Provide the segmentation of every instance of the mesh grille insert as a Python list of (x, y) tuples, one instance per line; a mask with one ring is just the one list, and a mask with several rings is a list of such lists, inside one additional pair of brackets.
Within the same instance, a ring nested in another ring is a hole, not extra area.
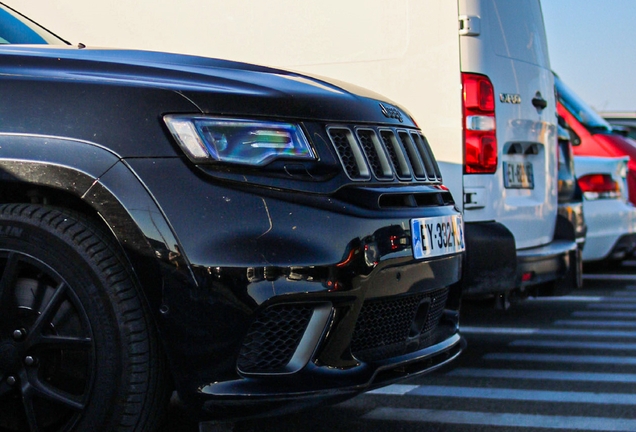
[[(350, 178), (355, 179), (364, 179), (368, 177), (362, 174), (364, 172), (361, 168), (361, 161), (356, 156), (354, 151), (358, 148), (351, 144), (355, 141), (350, 131), (346, 129), (338, 129), (334, 128), (329, 130), (329, 135), (340, 158), (343, 167)], [(364, 166), (364, 170), (366, 170), (366, 166)]]
[(430, 294), (431, 303), (429, 309), (427, 318), (426, 323), (422, 331), (422, 335), (426, 337), (426, 334), (436, 328), (443, 313), (449, 293), (447, 289), (442, 289)]
[[(368, 300), (364, 304), (358, 319), (351, 343), (351, 350), (354, 356), (363, 361), (370, 361), (388, 358), (424, 348), (430, 344), (432, 334), (437, 327), (443, 313), (448, 294), (448, 287), (432, 292)], [(419, 317), (418, 312), (424, 310), (426, 317)], [(423, 308), (424, 303), (428, 306)]]
[(391, 345), (405, 341), (408, 336), (411, 324), (414, 319), (417, 308), (425, 296), (420, 295), (405, 296), (394, 298), (366, 301), (359, 317), (351, 344), (353, 352), (363, 351), (372, 348)]
[(252, 324), (244, 340), (238, 357), (237, 366), (241, 371), (249, 373), (270, 373), (282, 370), (291, 360), (305, 332), (313, 313), (314, 308), (308, 305), (290, 304), (272, 306), (264, 310)]

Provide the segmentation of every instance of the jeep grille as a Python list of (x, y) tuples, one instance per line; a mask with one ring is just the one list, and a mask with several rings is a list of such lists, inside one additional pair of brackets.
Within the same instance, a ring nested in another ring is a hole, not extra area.
[(419, 131), (396, 130), (387, 128), (328, 126), (327, 131), (345, 172), (350, 179), (356, 181), (370, 181), (374, 180), (385, 182), (397, 180), (402, 181), (417, 181), (431, 183), (441, 183), (442, 179), (440, 171), (427, 141)]

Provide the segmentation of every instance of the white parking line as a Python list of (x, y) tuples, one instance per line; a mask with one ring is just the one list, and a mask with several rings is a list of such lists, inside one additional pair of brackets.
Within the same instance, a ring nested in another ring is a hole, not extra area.
[(630, 290), (618, 290), (620, 291), (615, 291), (610, 294), (613, 296), (628, 296), (626, 297), (636, 296), (636, 291)]
[(380, 388), (367, 392), (369, 394), (397, 395), (404, 395), (409, 392), (414, 390), (418, 386), (414, 385), (408, 385), (394, 384), (384, 387)]
[(636, 303), (636, 297), (628, 297), (630, 296), (625, 297), (625, 296), (621, 297), (615, 296), (617, 297), (602, 297), (600, 301), (601, 302), (613, 303), (617, 302), (622, 303)]
[(576, 311), (571, 314), (573, 317), (590, 318), (632, 318), (636, 319), (636, 311), (631, 312), (627, 311)]
[(569, 403), (580, 403), (610, 405), (636, 405), (636, 394), (618, 393), (601, 393), (583, 392), (551, 391), (531, 389), (518, 389), (475, 387), (422, 385), (413, 390), (408, 392), (408, 396), (441, 397), (460, 398), (464, 399), (468, 398), (497, 400), (533, 401), (542, 402)]
[(518, 340), (514, 341), (509, 344), (510, 347), (526, 347), (549, 348), (556, 348), (563, 349), (568, 348), (598, 350), (609, 350), (626, 351), (631, 350), (636, 351), (636, 343), (595, 342), (585, 342), (553, 340), (539, 340), (530, 339), (526, 340)]
[(636, 328), (636, 321), (612, 320), (581, 320), (565, 319), (563, 320), (558, 320), (554, 322), (554, 325), (559, 326), (587, 326), (609, 328), (607, 327), (616, 328)]
[(555, 297), (531, 297), (525, 300), (527, 301), (532, 302), (601, 302), (606, 297), (598, 296), (557, 296)]
[(598, 417), (558, 416), (527, 414), (518, 414), (460, 411), (447, 411), (424, 409), (394, 408), (377, 408), (366, 414), (361, 418), (372, 420), (395, 421), (405, 421), (412, 422), (496, 426), (503, 426), (519, 428), (541, 428), (563, 430), (609, 431), (619, 431), (624, 432), (636, 430), (636, 420)]
[(636, 383), (636, 374), (603, 373), (591, 372), (550, 371), (542, 370), (499, 369), (462, 368), (458, 368), (447, 373), (446, 376), (459, 377), (494, 378), (531, 380), (567, 381), (590, 382)]
[(636, 280), (636, 275), (624, 274), (583, 274), (583, 279), (586, 280)]
[(543, 297), (531, 297), (525, 300), (528, 302), (583, 302), (590, 303), (611, 302), (609, 303), (618, 302), (625, 302), (636, 303), (636, 296), (634, 296), (630, 293), (625, 293), (624, 296), (567, 296)]
[(636, 305), (630, 303), (626, 304), (618, 303), (591, 303), (587, 305), (587, 309), (595, 309), (618, 310), (636, 310)]
[(538, 333), (541, 330), (537, 328), (510, 328), (502, 327), (504, 328), (494, 327), (482, 327), (464, 326), (460, 326), (460, 332), (467, 334), (473, 333), (482, 334), (501, 334), (524, 335), (529, 335)]
[(580, 355), (539, 354), (519, 353), (487, 353), (482, 358), (486, 360), (524, 361), (529, 362), (545, 362), (562, 363), (595, 364), (628, 365), (636, 365), (636, 357), (610, 356)]
[(508, 328), (486, 327), (460, 326), (460, 332), (464, 334), (488, 334), (511, 335), (528, 335), (551, 336), (586, 337), (614, 337), (621, 338), (636, 339), (636, 332), (632, 331), (610, 330), (594, 330), (572, 329), (550, 329), (528, 328)]

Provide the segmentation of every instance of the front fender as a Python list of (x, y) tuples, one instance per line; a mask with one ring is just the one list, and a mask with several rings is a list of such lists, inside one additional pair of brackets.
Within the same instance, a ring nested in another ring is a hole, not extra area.
[(180, 283), (197, 286), (188, 262), (174, 233), (163, 214), (148, 191), (119, 155), (95, 143), (68, 138), (20, 134), (0, 134), (0, 192), (5, 200), (9, 200), (11, 188), (18, 184), (53, 189), (76, 198), (92, 208), (101, 218), (120, 243), (139, 279), (153, 307), (153, 314), (158, 311), (161, 301), (161, 288), (166, 282), (166, 274), (171, 279), (177, 278)]

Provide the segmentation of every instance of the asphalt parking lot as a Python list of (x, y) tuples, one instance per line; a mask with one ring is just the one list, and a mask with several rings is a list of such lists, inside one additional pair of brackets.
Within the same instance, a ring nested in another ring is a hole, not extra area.
[[(586, 273), (582, 289), (565, 297), (522, 301), (505, 312), (481, 307), (466, 308), (462, 317), (462, 331), (468, 342), (468, 348), (452, 366), (429, 375), (387, 387), (334, 406), (315, 409), (289, 416), (236, 425), (236, 430), (271, 431), (415, 431), (474, 431), (563, 430), (636, 431), (636, 281), (636, 262), (628, 262), (620, 268)], [(200, 430), (182, 413), (175, 408), (162, 432)], [(207, 424), (201, 430), (232, 430), (229, 425)]]

